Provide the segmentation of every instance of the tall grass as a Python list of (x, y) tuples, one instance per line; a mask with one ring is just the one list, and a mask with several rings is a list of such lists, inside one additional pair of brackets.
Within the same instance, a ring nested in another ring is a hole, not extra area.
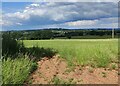
[(2, 85), (2, 60), (0, 58), (0, 86)]
[(31, 47), (35, 45), (36, 45), (40, 47), (48, 48), (52, 48), (57, 50), (61, 57), (66, 59), (70, 65), (74, 65), (74, 63), (76, 63), (82, 65), (92, 65), (100, 67), (104, 67), (108, 66), (109, 63), (113, 62), (117, 62), (118, 54), (118, 40), (116, 39), (99, 39), (101, 40), (95, 39), (97, 40), (92, 39), (88, 40), (90, 39), (84, 40), (85, 39), (76, 40), (70, 39), (72, 40), (24, 40), (24, 43), (26, 47)]
[(2, 66), (2, 78), (3, 84), (23, 84), (24, 82), (28, 77), (30, 73), (33, 68), (34, 64), (28, 57), (21, 56), (21, 58), (17, 58), (13, 59), (7, 58), (7, 60), (3, 59)]

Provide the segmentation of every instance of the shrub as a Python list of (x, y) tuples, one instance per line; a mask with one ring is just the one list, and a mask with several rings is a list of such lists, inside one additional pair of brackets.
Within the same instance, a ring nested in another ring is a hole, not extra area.
[(15, 38), (10, 37), (10, 35), (6, 33), (4, 33), (2, 37), (2, 55), (7, 57), (8, 56), (12, 56), (12, 57), (18, 54), (19, 53), (20, 53), (25, 49), (23, 43), (19, 42), (16, 41), (18, 40), (13, 39)]

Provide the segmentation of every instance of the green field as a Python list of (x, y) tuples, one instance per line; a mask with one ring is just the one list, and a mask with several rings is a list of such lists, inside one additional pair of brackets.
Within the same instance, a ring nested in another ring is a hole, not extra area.
[(106, 67), (110, 64), (108, 63), (116, 63), (118, 60), (118, 40), (116, 39), (69, 39), (71, 40), (67, 39), (57, 39), (55, 40), (23, 40), (25, 46), (27, 47), (31, 47), (35, 46), (47, 48), (52, 48), (58, 51), (58, 53), (62, 59), (63, 58), (66, 59), (69, 65), (76, 65), (74, 64), (81, 65), (91, 65), (99, 67)]

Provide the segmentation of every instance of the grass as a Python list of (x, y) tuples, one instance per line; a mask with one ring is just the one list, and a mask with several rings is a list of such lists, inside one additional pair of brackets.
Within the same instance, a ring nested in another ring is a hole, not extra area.
[[(116, 39), (79, 39), (69, 39), (71, 40), (65, 39), (57, 39), (55, 40), (24, 40), (25, 47), (27, 47), (29, 51), (32, 51), (29, 53), (33, 53), (33, 57), (34, 56), (38, 55), (39, 58), (40, 54), (42, 56), (51, 55), (51, 56), (55, 54), (52, 49), (56, 50), (62, 59), (63, 58), (67, 60), (68, 64), (71, 68), (72, 69), (65, 71), (68, 72), (68, 73), (74, 69), (74, 65), (80, 65), (84, 66), (86, 65), (90, 65), (91, 67), (89, 70), (89, 72), (93, 73), (93, 68), (96, 67), (107, 67), (110, 63), (113, 70), (117, 68), (116, 62), (118, 61), (118, 40)], [(11, 59), (8, 56), (8, 59), (1, 61), (0, 60), (0, 65), (1, 63), (2, 61), (2, 68), (0, 66), (0, 69), (2, 69), (2, 74), (0, 70), (0, 76), (2, 75), (0, 78), (1, 79), (2, 77), (3, 85), (4, 84), (23, 84), (28, 77), (30, 73), (34, 71), (37, 67), (37, 64), (28, 58), (28, 56), (26, 56), (20, 55), (19, 58)], [(61, 84), (59, 83), (66, 84), (72, 82), (72, 79), (68, 80), (70, 81), (65, 82), (57, 77), (56, 77), (54, 78), (53, 79), (53, 83), (56, 84)], [(106, 77), (106, 73), (102, 73), (102, 77)], [(39, 46), (36, 48), (32, 46), (34, 46)], [(40, 50), (39, 48), (40, 46)], [(42, 47), (44, 48), (41, 48)]]
[[(111, 35), (98, 36), (96, 35), (88, 35), (84, 36), (71, 36), (71, 39), (104, 39), (111, 38)], [(67, 37), (57, 37), (54, 39), (67, 39)], [(117, 34), (116, 36), (115, 34), (115, 38), (118, 38)]]
[(2, 60), (0, 58), (0, 86), (2, 85)]
[(104, 72), (102, 72), (102, 77), (106, 77), (108, 75)]
[(88, 71), (91, 73), (95, 72), (93, 71), (95, 70), (91, 67), (89, 67)]
[(8, 58), (7, 60), (3, 60), (2, 65), (2, 78), (3, 84), (23, 84), (24, 82), (28, 77), (31, 72), (31, 70), (32, 72), (34, 68), (35, 70), (35, 64), (32, 62), (33, 61), (28, 58), (23, 56), (22, 58), (22, 56), (19, 58), (17, 58), (13, 60), (13, 59)]
[(75, 63), (82, 65), (91, 65), (99, 67), (107, 67), (109, 63), (114, 62), (112, 61), (117, 62), (118, 60), (118, 55), (117, 57), (118, 53), (118, 40), (116, 39), (69, 39), (71, 40), (67, 39), (57, 39), (55, 40), (25, 40), (23, 41), (26, 47), (32, 47), (37, 45), (38, 47), (51, 48), (52, 48), (58, 51), (58, 54), (60, 54), (60, 58), (61, 57), (67, 60), (69, 65), (72, 65), (70, 66), (77, 64)]
[[(85, 36), (72, 36), (72, 39), (102, 39), (111, 38), (111, 35), (98, 36), (96, 35), (89, 35)], [(115, 37), (116, 37), (116, 36), (115, 35)]]
[(72, 78), (67, 81), (64, 80), (59, 78), (57, 76), (55, 77), (50, 81), (54, 82), (52, 83), (56, 85), (62, 84), (62, 86), (71, 86), (71, 84), (75, 84), (77, 82), (73, 82), (73, 79)]
[(113, 70), (117, 69), (118, 65), (114, 63), (111, 64), (111, 69), (115, 69)]

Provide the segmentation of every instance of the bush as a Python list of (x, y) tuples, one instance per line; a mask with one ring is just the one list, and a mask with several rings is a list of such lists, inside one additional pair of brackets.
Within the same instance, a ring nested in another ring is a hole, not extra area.
[(7, 56), (5, 57), (9, 56), (13, 56), (12, 57), (18, 54), (19, 53), (23, 52), (25, 48), (24, 47), (23, 43), (19, 42), (16, 42), (18, 41), (13, 38), (11, 38), (9, 34), (5, 33), (4, 33), (2, 37), (2, 56)]

